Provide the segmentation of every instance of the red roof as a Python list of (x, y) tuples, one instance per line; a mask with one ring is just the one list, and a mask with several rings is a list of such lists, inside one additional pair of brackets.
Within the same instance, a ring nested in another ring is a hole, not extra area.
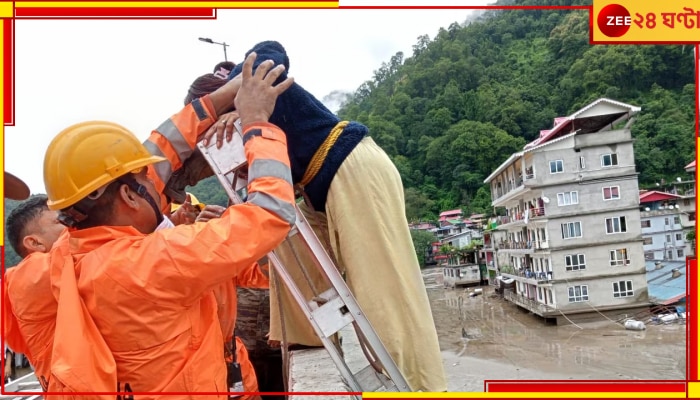
[(440, 216), (446, 216), (451, 215), (462, 214), (462, 210), (460, 209), (456, 209), (454, 210), (444, 211), (440, 213)]
[(696, 161), (694, 160), (686, 166), (685, 167), (684, 169), (689, 170), (690, 170), (694, 171), (696, 166)]
[(668, 193), (657, 191), (648, 191), (640, 194), (640, 203), (648, 203), (657, 201), (672, 200), (679, 199), (680, 196)]

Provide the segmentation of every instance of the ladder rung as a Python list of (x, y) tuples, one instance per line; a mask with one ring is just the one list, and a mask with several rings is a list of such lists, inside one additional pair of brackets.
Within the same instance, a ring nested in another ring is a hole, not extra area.
[(337, 297), (335, 297), (311, 312), (312, 317), (316, 322), (323, 333), (325, 337), (329, 337), (353, 322), (353, 317), (347, 310), (345, 305), (341, 299)]
[(396, 388), (394, 384), (382, 374), (377, 373), (371, 365), (370, 364), (355, 374), (355, 379), (365, 391), (371, 392), (384, 391), (396, 391)]

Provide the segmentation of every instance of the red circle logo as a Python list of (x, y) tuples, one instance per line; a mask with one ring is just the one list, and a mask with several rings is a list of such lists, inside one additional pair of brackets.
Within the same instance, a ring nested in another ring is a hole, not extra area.
[(625, 34), (629, 30), (631, 23), (631, 17), (629, 11), (624, 7), (618, 4), (609, 4), (602, 9), (598, 15), (597, 22), (598, 26), (602, 33), (609, 37), (619, 37)]

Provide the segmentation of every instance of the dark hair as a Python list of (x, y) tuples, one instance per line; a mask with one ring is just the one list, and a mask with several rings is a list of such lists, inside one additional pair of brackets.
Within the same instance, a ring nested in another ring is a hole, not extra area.
[(8, 215), (6, 221), (6, 228), (10, 245), (19, 256), (23, 258), (27, 256), (27, 251), (22, 242), (27, 233), (27, 226), (40, 217), (42, 213), (49, 210), (47, 205), (48, 197), (43, 194), (37, 194), (30, 197), (22, 202), (13, 210)]
[(215, 73), (221, 69), (222, 68), (226, 69), (229, 73), (235, 68), (236, 64), (236, 63), (229, 61), (224, 61), (217, 64), (212, 72)]
[(192, 84), (191, 84), (184, 101), (185, 105), (187, 105), (196, 99), (202, 97), (215, 91), (226, 84), (227, 80), (218, 77), (213, 74), (209, 73), (196, 78)]
[[(118, 180), (110, 183), (100, 197), (95, 200), (83, 199), (73, 206), (79, 210), (86, 210), (87, 218), (73, 225), (77, 229), (84, 229), (106, 225), (111, 225), (111, 219), (113, 215), (115, 200), (119, 189), (124, 183)], [(63, 215), (66, 209), (60, 211)], [(89, 206), (87, 202), (93, 203)]]

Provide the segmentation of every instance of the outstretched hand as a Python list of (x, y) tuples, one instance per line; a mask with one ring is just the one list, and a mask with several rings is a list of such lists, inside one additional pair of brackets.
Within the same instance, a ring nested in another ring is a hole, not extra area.
[(226, 113), (220, 116), (217, 122), (213, 124), (205, 134), (203, 138), (203, 145), (208, 146), (212, 137), (216, 136), (216, 147), (221, 148), (223, 144), (224, 134), (227, 142), (231, 142), (235, 128), (234, 123), (239, 117), (238, 111), (231, 111), (233, 112)]
[(241, 74), (242, 82), (234, 101), (236, 109), (240, 115), (241, 123), (244, 126), (254, 122), (267, 122), (274, 109), (275, 104), (278, 96), (288, 89), (293, 83), (293, 77), (288, 77), (277, 85), (273, 86), (274, 82), (278, 79), (285, 69), (284, 65), (278, 65), (273, 68), (274, 62), (269, 59), (259, 64), (254, 74), (252, 68), (257, 56), (253, 51), (244, 61)]

